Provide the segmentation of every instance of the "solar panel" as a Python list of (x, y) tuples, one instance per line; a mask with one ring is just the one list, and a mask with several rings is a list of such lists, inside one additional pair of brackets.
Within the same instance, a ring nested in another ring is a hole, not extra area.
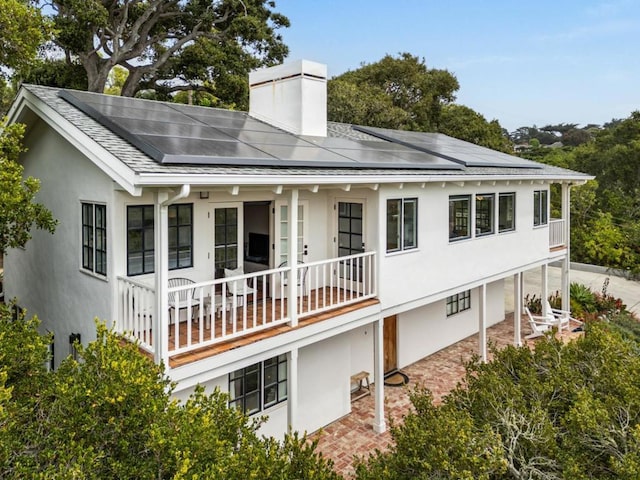
[(88, 92), (62, 90), (59, 96), (144, 152), (160, 164), (174, 164), (245, 165), (348, 168), (431, 169), (461, 170), (461, 166), (440, 155), (436, 155), (391, 141), (359, 140), (344, 138), (323, 138), (294, 135), (255, 119), (242, 112), (88, 93)]
[(529, 160), (495, 151), (438, 133), (419, 132), (383, 129), (371, 127), (353, 126), (355, 130), (395, 143), (435, 155), (447, 160), (455, 162), (468, 167), (492, 167), (515, 168), (531, 168), (542, 169), (543, 165)]

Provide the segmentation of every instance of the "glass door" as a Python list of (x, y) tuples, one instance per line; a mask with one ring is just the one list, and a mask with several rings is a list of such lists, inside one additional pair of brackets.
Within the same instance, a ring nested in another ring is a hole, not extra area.
[[(337, 204), (338, 220), (337, 251), (339, 257), (347, 256), (365, 252), (364, 235), (364, 201), (339, 201)], [(340, 277), (345, 279), (357, 281), (359, 284), (362, 280), (362, 259), (358, 260), (341, 262)]]
[(242, 257), (242, 243), (238, 241), (241, 237), (240, 227), (242, 223), (239, 218), (242, 210), (238, 205), (221, 205), (215, 207), (213, 211), (214, 225), (214, 264), (215, 278), (220, 278), (224, 277), (224, 269), (235, 269), (241, 266), (240, 260)]
[[(275, 213), (275, 227), (276, 231), (275, 256), (275, 267), (279, 266), (288, 260), (290, 240), (288, 236), (288, 204), (283, 202), (276, 202)], [(298, 222), (297, 253), (298, 262), (304, 263), (308, 255), (307, 232), (307, 218), (308, 202), (304, 201), (300, 201), (298, 205)]]

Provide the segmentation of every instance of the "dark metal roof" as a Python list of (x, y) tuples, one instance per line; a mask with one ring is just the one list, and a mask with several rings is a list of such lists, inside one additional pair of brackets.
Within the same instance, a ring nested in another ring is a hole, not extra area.
[(253, 118), (242, 112), (190, 106), (164, 102), (150, 102), (138, 99), (104, 95), (97, 95), (85, 92), (65, 90), (59, 93), (61, 97), (147, 154), (160, 164), (195, 164), (291, 167), (326, 167), (395, 169), (399, 167), (432, 170), (457, 170), (462, 168), (457, 164), (444, 157), (393, 142), (372, 142), (349, 139), (333, 139), (304, 137), (291, 134)]
[[(245, 176), (249, 179), (263, 177), (283, 176), (298, 177), (303, 182), (305, 177), (375, 177), (377, 181), (386, 176), (390, 181), (398, 177), (414, 176), (418, 182), (425, 178), (457, 176), (463, 180), (467, 176), (488, 178), (516, 176), (520, 178), (543, 179), (589, 179), (588, 175), (562, 168), (544, 164), (536, 164), (539, 168), (483, 167), (470, 166), (461, 168), (456, 164), (456, 169), (420, 170), (398, 165), (393, 168), (367, 168), (321, 167), (316, 165), (302, 166), (237, 165), (173, 164), (161, 164), (112, 130), (58, 96), (66, 90), (57, 88), (25, 84), (21, 87), (39, 100), (42, 106), (50, 109), (105, 151), (117, 159), (134, 173), (138, 175), (166, 176), (205, 175), (212, 181), (214, 176), (219, 178)], [(327, 141), (340, 139), (369, 142), (388, 143), (382, 139), (354, 129), (353, 125), (333, 122), (327, 122)], [(300, 137), (306, 140), (323, 142), (317, 137)], [(155, 105), (163, 103), (147, 100), (137, 101)], [(171, 127), (171, 122), (167, 122), (165, 128), (184, 128), (178, 125)], [(246, 113), (231, 112), (232, 116), (238, 113), (247, 117)], [(203, 109), (206, 107), (188, 107), (183, 108)], [(83, 92), (87, 95), (96, 96), (102, 95)], [(219, 109), (210, 109), (219, 112), (229, 112)]]

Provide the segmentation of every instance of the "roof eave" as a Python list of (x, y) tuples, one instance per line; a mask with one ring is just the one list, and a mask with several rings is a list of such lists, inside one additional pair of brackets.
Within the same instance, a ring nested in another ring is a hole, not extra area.
[(19, 123), (21, 117), (26, 114), (26, 109), (31, 110), (50, 126), (56, 132), (90, 160), (123, 189), (132, 195), (137, 196), (141, 194), (142, 185), (137, 184), (135, 172), (126, 165), (117, 157), (94, 141), (86, 134), (31, 92), (22, 86), (8, 113), (8, 124)]

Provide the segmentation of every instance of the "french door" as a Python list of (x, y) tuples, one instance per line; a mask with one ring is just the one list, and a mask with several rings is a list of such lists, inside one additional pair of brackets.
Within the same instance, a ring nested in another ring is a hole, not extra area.
[[(337, 212), (337, 256), (341, 257), (365, 252), (364, 233), (364, 200), (349, 200), (347, 201), (338, 201), (336, 206)], [(346, 262), (341, 262), (339, 274), (340, 278), (361, 283), (363, 274), (362, 263), (355, 261)]]
[[(288, 227), (289, 220), (288, 211), (288, 204), (283, 201), (276, 201), (274, 211), (275, 247), (275, 261), (274, 268), (276, 268), (288, 260), (290, 241)], [(297, 254), (298, 262), (304, 263), (308, 257), (308, 222), (307, 218), (308, 214), (308, 202), (303, 200), (298, 203), (298, 223)]]
[(224, 277), (224, 269), (235, 269), (243, 265), (243, 242), (239, 240), (242, 238), (243, 220), (243, 211), (241, 203), (231, 203), (227, 204), (213, 204), (214, 236), (214, 256), (213, 254), (215, 278), (220, 278)]

